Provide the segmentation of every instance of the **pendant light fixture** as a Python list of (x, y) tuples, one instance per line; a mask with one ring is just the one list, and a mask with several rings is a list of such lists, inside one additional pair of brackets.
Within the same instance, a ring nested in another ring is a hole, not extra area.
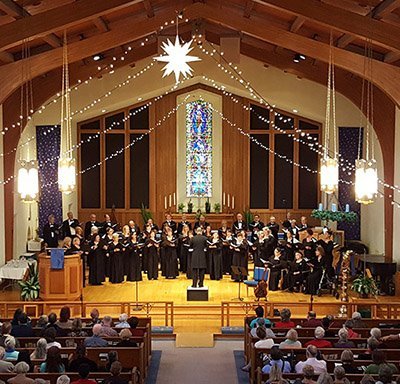
[(75, 190), (76, 182), (76, 169), (75, 160), (72, 156), (72, 138), (71, 119), (70, 96), (68, 60), (67, 37), (66, 31), (64, 31), (63, 50), (62, 84), (61, 111), (61, 142), (63, 143), (61, 153), (58, 164), (58, 180), (59, 190), (64, 193), (69, 194)]
[[(374, 148), (373, 129), (374, 117), (372, 71), (372, 52), (371, 43), (368, 39), (365, 43), (364, 70), (364, 74), (362, 84), (362, 91), (360, 113), (360, 122), (358, 149), (358, 157), (355, 163), (356, 170), (355, 173), (355, 197), (358, 202), (365, 205), (373, 203), (378, 191), (378, 183), (377, 164), (375, 159)], [(362, 134), (363, 130), (361, 127), (365, 125), (365, 158), (362, 157), (363, 136)], [(364, 125), (363, 120), (366, 120)]]
[[(336, 124), (335, 91), (334, 63), (332, 50), (333, 42), (332, 32), (331, 31), (330, 40), (328, 72), (327, 97), (325, 126), (324, 147), (324, 151), (320, 167), (320, 179), (321, 191), (330, 194), (335, 193), (338, 189), (339, 169), (337, 155), (337, 129)], [(332, 157), (330, 153), (331, 147), (330, 149), (331, 138), (333, 142), (332, 150)]]
[[(35, 202), (38, 198), (39, 192), (38, 169), (38, 165), (36, 159), (30, 158), (30, 154), (29, 145), (27, 145), (25, 150), (25, 146), (21, 146), (19, 150), (19, 167), (17, 175), (17, 190), (22, 202), (30, 203)], [(30, 48), (27, 40), (24, 40), (22, 46), (22, 81), (20, 107), (20, 120), (18, 124), (20, 128), (20, 138), (22, 138), (23, 129), (28, 122), (31, 121), (31, 116), (34, 112), (33, 107), (33, 91), (31, 75), (30, 60)], [(26, 153), (24, 155), (24, 149)]]

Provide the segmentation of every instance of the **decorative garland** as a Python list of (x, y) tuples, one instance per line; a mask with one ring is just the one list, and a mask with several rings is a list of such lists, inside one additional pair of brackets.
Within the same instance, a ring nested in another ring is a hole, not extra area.
[(353, 212), (334, 211), (313, 209), (311, 216), (318, 219), (326, 221), (330, 221), (343, 222), (353, 223), (357, 221), (358, 217), (357, 213)]

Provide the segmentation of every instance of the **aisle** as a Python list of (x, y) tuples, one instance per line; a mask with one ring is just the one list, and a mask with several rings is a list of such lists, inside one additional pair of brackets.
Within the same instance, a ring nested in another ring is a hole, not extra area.
[[(233, 350), (243, 350), (243, 342), (239, 341), (225, 340), (223, 341), (216, 341), (213, 348), (175, 348), (175, 341), (153, 341), (153, 350), (162, 350), (161, 361), (156, 383), (159, 384), (182, 383), (200, 384), (219, 383), (229, 383), (234, 384), (238, 383)], [(193, 321), (193, 327), (196, 327), (196, 321)]]

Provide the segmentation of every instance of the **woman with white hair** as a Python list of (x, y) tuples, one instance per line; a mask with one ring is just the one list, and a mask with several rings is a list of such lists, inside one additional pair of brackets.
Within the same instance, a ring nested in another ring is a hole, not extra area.
[(19, 352), (15, 350), (16, 346), (16, 341), (14, 337), (12, 336), (8, 336), (5, 341), (5, 354), (4, 359), (7, 360), (17, 360), (18, 358)]
[(366, 328), (366, 324), (362, 321), (362, 318), (361, 313), (356, 311), (357, 312), (353, 312), (352, 317), (353, 322), (354, 326), (354, 328)]
[(70, 384), (70, 378), (66, 375), (62, 375), (58, 377), (56, 384)]
[(7, 381), (9, 384), (33, 384), (36, 380), (26, 377), (26, 375), (29, 371), (30, 367), (29, 366), (26, 362), (20, 362), (15, 365), (14, 371), (17, 375), (15, 377), (11, 378)]
[(295, 329), (291, 329), (287, 332), (286, 336), (286, 340), (285, 340), (279, 344), (279, 348), (282, 349), (301, 348), (302, 346), (301, 342), (299, 341), (298, 340), (298, 334), (296, 330)]
[(319, 326), (315, 328), (314, 334), (315, 338), (305, 344), (305, 348), (306, 347), (310, 345), (313, 345), (318, 348), (332, 348), (332, 345), (330, 341), (326, 340), (324, 340), (325, 332), (324, 328), (323, 328)]
[(129, 316), (125, 313), (122, 313), (119, 317), (119, 323), (117, 323), (115, 327), (118, 328), (130, 328), (130, 326), (128, 322), (127, 323), (128, 317)]
[(334, 345), (334, 348), (355, 348), (355, 346), (354, 342), (348, 340), (348, 333), (346, 329), (345, 328), (341, 328), (338, 333), (339, 339)]
[(46, 339), (42, 338), (40, 338), (37, 342), (37, 344), (35, 350), (30, 354), (31, 359), (41, 359), (45, 360), (46, 359), (47, 351), (47, 343)]

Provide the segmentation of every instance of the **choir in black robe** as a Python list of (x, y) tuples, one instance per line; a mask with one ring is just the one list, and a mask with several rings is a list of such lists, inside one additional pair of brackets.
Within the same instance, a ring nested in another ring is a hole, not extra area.
[(304, 259), (299, 259), (289, 263), (289, 272), (286, 276), (287, 286), (285, 283), (285, 288), (289, 288), (292, 293), (293, 291), (300, 292), (301, 288), (305, 281), (307, 276), (306, 274), (309, 269)]
[(231, 237), (224, 236), (226, 237), (222, 237), (222, 273), (225, 274), (231, 275), (232, 273), (232, 268), (231, 270), (233, 255), (233, 250), (231, 247), (231, 243), (234, 239), (230, 236)]
[(269, 222), (267, 225), (267, 226), (270, 230), (275, 239), (278, 240), (279, 224), (275, 222)]
[(318, 240), (317, 245), (321, 245), (324, 250), (326, 261), (326, 269), (328, 277), (332, 277), (336, 274), (332, 265), (333, 261), (333, 252), (335, 245), (335, 244), (331, 239), (327, 242), (321, 239), (322, 240)]
[(191, 240), (193, 237), (191, 234), (189, 237), (189, 243), (187, 257), (187, 264), (186, 275), (188, 279), (192, 279), (193, 276), (192, 259), (193, 248), (191, 246)]
[(254, 266), (257, 267), (264, 267), (264, 263), (260, 259), (267, 260), (269, 259), (265, 256), (265, 243), (263, 238), (259, 239), (254, 242), (252, 248), (253, 248), (254, 262)]
[(265, 257), (263, 257), (264, 260), (268, 260), (269, 258), (273, 257), (275, 248), (277, 247), (277, 241), (273, 235), (271, 233), (269, 236), (264, 238), (264, 249), (263, 253)]
[(207, 227), (208, 225), (209, 227), (209, 223), (205, 221), (203, 222), (199, 220), (195, 222), (193, 231), (195, 232), (198, 227), (201, 227), (203, 232), (204, 233)]
[(118, 224), (111, 221), (105, 221), (100, 224), (100, 233), (102, 234), (106, 234), (108, 229), (108, 228), (112, 228), (114, 231), (115, 233), (118, 229)]
[(292, 240), (286, 240), (286, 242), (284, 248), (284, 257), (288, 262), (294, 261), (295, 257), (295, 254), (301, 244), (294, 238), (290, 239)]
[[(108, 253), (107, 251), (106, 253), (105, 259), (105, 275), (106, 277), (110, 277), (110, 257)], [(108, 249), (109, 244), (113, 242), (112, 236), (111, 237), (107, 235), (106, 235), (102, 237), (103, 242), (103, 248), (105, 251), (109, 250)]]
[(222, 244), (220, 240), (217, 240), (215, 243), (211, 238), (211, 241), (207, 241), (208, 250), (209, 258), (209, 271), (211, 280), (218, 280), (222, 279)]
[(314, 256), (308, 263), (311, 267), (311, 271), (307, 278), (306, 287), (306, 293), (314, 295), (318, 293), (319, 286), (323, 273), (323, 271), (326, 267), (326, 259), (322, 256), (318, 257)]
[(76, 219), (71, 219), (73, 220), (66, 219), (68, 220), (63, 221), (61, 228), (61, 232), (62, 238), (68, 237), (72, 237), (71, 238), (75, 235), (75, 229), (78, 225), (79, 227), (79, 221)]
[(309, 260), (313, 259), (315, 255), (315, 251), (317, 246), (317, 242), (315, 238), (311, 238), (311, 240), (309, 240), (306, 238), (304, 238), (302, 243), (304, 251), (304, 258), (308, 260)]
[(96, 244), (92, 241), (90, 244), (90, 248), (88, 257), (89, 271), (89, 283), (92, 285), (101, 285), (101, 283), (105, 281), (105, 252), (107, 252), (103, 249), (104, 243), (101, 241)]
[(144, 244), (137, 243), (130, 240), (127, 246), (127, 257), (128, 261), (127, 266), (127, 281), (141, 281), (142, 277), (140, 257), (140, 249)]
[(120, 242), (116, 243), (112, 242), (108, 245), (109, 260), (110, 268), (110, 283), (120, 283), (124, 281), (124, 275), (123, 256), (124, 250), (123, 246)]
[(177, 227), (177, 231), (178, 235), (181, 235), (182, 234), (183, 226), (186, 225), (189, 227), (189, 230), (193, 229), (191, 227), (191, 223), (187, 221), (182, 221), (178, 223)]
[(147, 265), (147, 275), (149, 280), (154, 279), (155, 281), (158, 277), (158, 264), (159, 258), (158, 251), (160, 242), (149, 238), (145, 240), (145, 245), (143, 253), (146, 255)]
[(187, 269), (187, 265), (189, 249), (190, 245), (190, 239), (188, 235), (180, 235), (179, 237), (179, 241), (178, 245), (179, 249), (179, 256), (178, 254), (179, 260), (179, 270), (182, 272), (186, 273)]
[(171, 238), (173, 239), (169, 239), (166, 236), (162, 243), (162, 247), (164, 251), (165, 273), (165, 277), (168, 279), (175, 279), (179, 274), (178, 270), (177, 249), (177, 239)]
[(54, 223), (54, 224), (47, 223), (44, 225), (43, 232), (43, 237), (44, 241), (47, 245), (48, 248), (57, 248), (58, 246), (59, 231), (59, 227), (58, 225)]
[(164, 228), (166, 226), (170, 227), (172, 230), (173, 234), (176, 234), (177, 230), (177, 223), (175, 221), (171, 220), (170, 221), (166, 221), (162, 223), (162, 228)]
[(247, 223), (243, 220), (240, 221), (236, 220), (233, 224), (232, 228), (233, 232), (235, 235), (242, 230), (247, 231)]
[(269, 290), (274, 291), (278, 290), (279, 288), (279, 282), (281, 278), (282, 270), (286, 268), (287, 267), (287, 263), (282, 259), (282, 256), (278, 258), (277, 259), (275, 256), (271, 256), (268, 261), (268, 265), (270, 269), (269, 286)]
[(90, 240), (91, 236), (91, 231), (92, 227), (97, 227), (99, 230), (100, 232), (101, 227), (101, 223), (97, 221), (89, 221), (87, 222), (86, 222), (84, 230), (84, 236), (86, 240)]
[(130, 243), (130, 236), (122, 236), (121, 240), (120, 241), (124, 248), (122, 259), (123, 261), (123, 272), (124, 276), (127, 276), (129, 271), (130, 265), (129, 257), (130, 259), (129, 248), (128, 250)]
[[(247, 271), (248, 265), (248, 254), (247, 256), (248, 248), (247, 243), (244, 239), (243, 241), (239, 243), (236, 240), (231, 246), (233, 250), (232, 265), (232, 266), (241, 267), (245, 268)], [(232, 279), (235, 281), (240, 281), (240, 276), (235, 274), (232, 272)], [(246, 275), (242, 276), (242, 279), (247, 279), (247, 272)]]

